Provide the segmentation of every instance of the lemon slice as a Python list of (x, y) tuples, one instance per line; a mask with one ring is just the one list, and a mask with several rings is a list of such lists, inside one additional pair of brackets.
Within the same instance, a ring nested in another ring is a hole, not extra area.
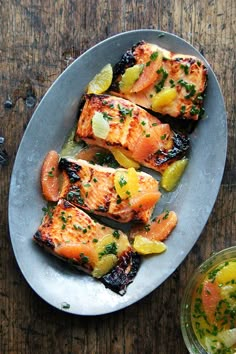
[(92, 128), (93, 134), (97, 137), (102, 139), (106, 139), (109, 133), (110, 128), (109, 123), (103, 116), (104, 115), (100, 112), (95, 112), (94, 116), (92, 118)]
[(126, 69), (124, 74), (122, 76), (121, 80), (119, 84), (120, 90), (123, 93), (128, 93), (134, 84), (138, 79), (143, 70), (143, 64), (138, 64)]
[(89, 82), (88, 87), (87, 93), (90, 94), (100, 94), (106, 91), (110, 86), (112, 82), (113, 74), (113, 72), (111, 64), (106, 64), (96, 76)]
[(188, 163), (188, 159), (186, 158), (183, 159), (178, 161), (176, 161), (169, 166), (167, 168), (164, 172), (161, 179), (161, 186), (166, 190), (170, 192), (171, 191), (176, 187), (180, 180)]
[(136, 236), (135, 235), (133, 247), (139, 254), (144, 255), (164, 252), (167, 248), (165, 244), (163, 242), (149, 239), (140, 235)]
[(140, 166), (137, 162), (132, 159), (128, 157), (122, 152), (117, 148), (111, 148), (110, 150), (118, 163), (123, 167), (128, 168), (132, 167), (139, 170)]

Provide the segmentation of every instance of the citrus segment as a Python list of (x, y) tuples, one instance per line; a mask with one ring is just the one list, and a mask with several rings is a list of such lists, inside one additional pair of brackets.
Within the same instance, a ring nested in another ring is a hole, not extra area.
[(111, 64), (106, 64), (96, 76), (89, 82), (88, 87), (87, 93), (90, 94), (100, 94), (106, 91), (110, 87), (112, 80), (113, 76), (113, 72)]
[(150, 85), (155, 81), (158, 79), (158, 74), (157, 72), (160, 68), (162, 64), (162, 60), (163, 58), (161, 53), (156, 51), (156, 52), (151, 53), (150, 56), (145, 64), (142, 72), (139, 78), (135, 83), (132, 88), (130, 92), (139, 92), (143, 90)]
[(95, 113), (92, 119), (92, 126), (93, 134), (97, 137), (102, 139), (106, 139), (109, 133), (110, 128), (109, 123), (103, 116), (104, 115), (100, 112), (95, 112)]
[(112, 153), (117, 162), (123, 167), (128, 168), (132, 167), (139, 170), (140, 166), (137, 162), (132, 159), (131, 159), (128, 157), (121, 151), (117, 148), (110, 148), (110, 150)]
[(176, 161), (167, 167), (162, 176), (161, 182), (161, 186), (166, 190), (170, 192), (171, 191), (176, 187), (180, 180), (188, 163), (188, 159), (186, 158), (183, 159), (178, 161)]
[(216, 281), (220, 284), (225, 284), (232, 281), (236, 279), (236, 261), (231, 261), (226, 265), (219, 271), (218, 272), (216, 276)]
[(178, 221), (176, 213), (173, 211), (165, 211), (156, 217), (151, 223), (147, 224), (144, 226), (136, 226), (131, 229), (131, 238), (133, 238), (137, 235), (141, 235), (149, 239), (159, 241), (163, 241), (169, 236), (172, 231), (176, 226)]
[(139, 185), (138, 175), (135, 169), (134, 168), (130, 168), (126, 171), (122, 171), (120, 170), (116, 171), (114, 179), (114, 183), (117, 194), (119, 195), (121, 199), (126, 199), (136, 195), (138, 191)]
[(133, 209), (138, 212), (138, 211), (145, 210), (149, 209), (155, 206), (156, 202), (157, 203), (161, 196), (161, 193), (158, 191), (149, 191), (151, 192), (142, 193), (142, 192), (137, 194), (131, 198), (130, 199), (130, 204), (132, 208)]
[(220, 290), (217, 284), (210, 281), (205, 281), (203, 285), (202, 294), (202, 302), (203, 308), (210, 322), (214, 322), (215, 318), (215, 312), (218, 304), (221, 298), (220, 294)]
[(102, 277), (104, 275), (110, 271), (116, 264), (118, 260), (116, 256), (113, 254), (106, 254), (108, 255), (104, 255), (97, 263), (92, 273), (93, 277), (98, 278)]
[(59, 197), (59, 168), (58, 170), (59, 155), (57, 152), (52, 150), (53, 151), (48, 152), (48, 153), (45, 158), (41, 169), (41, 186), (43, 195), (47, 201), (57, 201)]
[(165, 244), (164, 243), (160, 241), (150, 240), (142, 236), (139, 236), (139, 235), (135, 237), (133, 245), (134, 249), (140, 254), (145, 255), (149, 254), (160, 253), (164, 252), (167, 248)]
[(154, 111), (158, 111), (161, 108), (170, 104), (171, 104), (172, 100), (173, 102), (177, 96), (177, 92), (175, 88), (164, 88), (152, 98), (152, 108)]
[(123, 93), (128, 93), (134, 84), (138, 79), (141, 73), (142, 73), (143, 67), (145, 65), (139, 64), (138, 64), (126, 69), (124, 74), (122, 76), (121, 80), (119, 84), (120, 90)]

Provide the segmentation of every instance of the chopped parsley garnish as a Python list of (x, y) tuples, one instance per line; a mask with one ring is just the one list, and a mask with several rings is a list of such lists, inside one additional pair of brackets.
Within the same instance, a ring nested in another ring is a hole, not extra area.
[(99, 258), (101, 258), (103, 256), (108, 254), (112, 254), (116, 255), (117, 253), (117, 246), (116, 242), (112, 242), (110, 243), (105, 246), (103, 251), (99, 253)]
[(89, 257), (85, 256), (84, 253), (81, 253), (80, 256), (80, 262), (81, 260), (82, 264), (90, 262), (89, 261)]
[(119, 239), (120, 235), (120, 234), (118, 230), (114, 230), (113, 235), (116, 239)]
[(108, 121), (108, 120), (112, 120), (113, 119), (108, 113), (104, 112), (102, 112), (103, 118)]
[(165, 211), (165, 215), (163, 216), (163, 220), (167, 219), (169, 216), (169, 210), (165, 210), (164, 213)]
[(134, 108), (130, 109), (123, 107), (119, 104), (118, 103), (118, 107), (120, 114), (123, 116), (127, 116), (128, 114), (131, 118), (132, 117), (132, 113), (133, 109)]
[(194, 105), (193, 105), (190, 111), (191, 116), (192, 115), (195, 115), (200, 113), (200, 110)]
[(73, 228), (76, 230), (82, 230), (82, 227), (81, 226), (77, 224), (73, 224)]
[(122, 200), (118, 194), (117, 197), (116, 204), (120, 204), (122, 201)]
[(184, 105), (182, 106), (181, 107), (180, 111), (183, 115), (184, 114), (186, 110), (186, 106)]
[(184, 72), (187, 76), (189, 73), (189, 64), (184, 65), (182, 64), (181, 63), (180, 68), (183, 69)]
[(48, 204), (47, 206), (42, 208), (42, 210), (45, 216), (47, 215), (50, 219), (53, 217), (53, 212), (55, 208), (55, 205), (52, 205)]
[(157, 93), (160, 92), (164, 85), (166, 78), (167, 80), (168, 74), (164, 69), (162, 66), (158, 71), (157, 69), (157, 73), (160, 74), (162, 74), (162, 78), (159, 83), (155, 85), (155, 89)]
[(169, 82), (171, 84), (171, 88), (175, 87), (175, 83), (173, 79), (170, 79)]
[(183, 87), (185, 87), (187, 93), (189, 93), (184, 97), (186, 98), (190, 98), (195, 95), (196, 91), (195, 85), (194, 84), (190, 84), (183, 80), (183, 79), (179, 79), (181, 80), (178, 80), (178, 84), (179, 84)]
[(124, 177), (125, 176), (121, 176), (119, 180), (119, 184), (121, 188), (127, 184), (127, 182)]
[(154, 52), (150, 55), (150, 59), (151, 61), (155, 61), (156, 60), (158, 56), (158, 52), (156, 52), (158, 51)]
[(144, 226), (144, 230), (148, 232), (149, 230), (150, 232), (150, 224), (147, 224)]
[(62, 303), (61, 304), (61, 308), (64, 309), (69, 309), (70, 308), (70, 304), (69, 304), (65, 302), (64, 302)]
[(78, 204), (82, 205), (84, 204), (84, 200), (81, 196), (80, 191), (81, 190), (78, 189), (68, 192), (67, 197), (68, 200), (70, 201), (74, 200), (73, 201), (78, 203)]
[(53, 173), (55, 169), (53, 166), (48, 173), (49, 178), (50, 177), (54, 177), (54, 173)]

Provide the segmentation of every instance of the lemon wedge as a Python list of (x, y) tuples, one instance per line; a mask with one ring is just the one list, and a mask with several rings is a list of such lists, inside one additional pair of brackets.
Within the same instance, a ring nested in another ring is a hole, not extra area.
[(113, 74), (113, 70), (111, 64), (106, 64), (96, 76), (89, 82), (87, 92), (89, 94), (100, 94), (106, 91), (110, 86), (112, 82)]
[(164, 252), (167, 248), (165, 244), (163, 242), (149, 239), (140, 235), (136, 235), (138, 236), (135, 236), (133, 246), (134, 248), (139, 254), (144, 255)]
[(186, 158), (184, 158), (184, 159), (176, 161), (169, 166), (167, 168), (164, 172), (161, 179), (161, 185), (165, 190), (170, 192), (171, 191), (176, 187), (180, 180), (188, 163), (188, 159)]
[(140, 166), (137, 162), (132, 159), (128, 157), (121, 151), (117, 148), (111, 148), (110, 150), (112, 153), (117, 162), (123, 167), (128, 168), (132, 167), (139, 170)]

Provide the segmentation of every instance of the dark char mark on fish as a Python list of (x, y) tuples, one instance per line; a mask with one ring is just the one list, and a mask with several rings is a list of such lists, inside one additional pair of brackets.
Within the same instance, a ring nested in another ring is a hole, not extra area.
[(127, 287), (133, 280), (137, 273), (140, 266), (141, 261), (141, 257), (135, 252), (130, 252), (130, 251), (121, 256), (117, 265), (108, 273), (101, 278), (100, 277), (100, 281), (108, 288), (120, 295), (125, 295)]

